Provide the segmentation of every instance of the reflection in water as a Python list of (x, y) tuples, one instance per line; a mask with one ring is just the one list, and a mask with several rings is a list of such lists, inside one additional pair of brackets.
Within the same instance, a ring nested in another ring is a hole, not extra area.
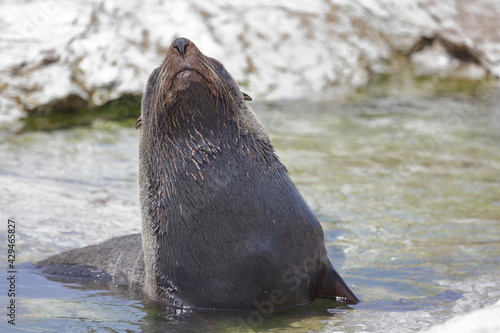
[[(387, 98), (343, 105), (324, 105), (301, 103), (276, 107), (254, 105), (259, 117), (269, 131), (281, 160), (288, 166), (291, 176), (322, 223), (329, 255), (336, 268), (364, 303), (349, 308), (323, 301), (279, 312), (264, 310), (260, 313), (198, 312), (167, 308), (119, 288), (105, 289), (101, 286), (81, 282), (51, 281), (25, 267), (19, 280), (19, 326), (35, 332), (159, 332), (228, 331), (302, 332), (413, 331), (434, 325), (458, 314), (469, 312), (494, 303), (500, 298), (500, 174), (500, 108), (491, 101), (483, 101), (480, 108), (467, 100), (443, 98), (419, 101)], [(13, 135), (3, 131), (0, 146), (0, 210), (3, 216), (17, 219), (20, 261), (36, 261), (66, 249), (97, 243), (111, 237), (141, 231), (137, 197), (137, 131), (109, 123), (97, 123), (91, 128)], [(7, 297), (0, 295), (2, 305)]]

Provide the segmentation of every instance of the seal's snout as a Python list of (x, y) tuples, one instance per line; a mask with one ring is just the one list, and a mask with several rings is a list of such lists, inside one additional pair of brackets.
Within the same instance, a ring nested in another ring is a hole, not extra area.
[(181, 56), (184, 57), (186, 53), (186, 50), (190, 43), (189, 42), (186, 38), (179, 38), (175, 39), (172, 45), (173, 48), (176, 49)]
[(174, 40), (169, 48), (164, 62), (162, 65), (167, 75), (166, 85), (167, 89), (166, 90), (171, 92), (178, 91), (183, 91), (190, 87), (195, 82), (199, 83), (208, 76), (203, 66), (205, 59), (204, 55), (201, 53), (193, 42), (186, 38), (181, 37)]

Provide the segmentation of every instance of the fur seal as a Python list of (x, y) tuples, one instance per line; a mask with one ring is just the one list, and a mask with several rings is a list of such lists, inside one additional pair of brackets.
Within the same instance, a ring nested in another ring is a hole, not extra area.
[[(264, 128), (245, 101), (252, 99), (240, 90), (238, 85), (220, 62), (201, 53), (194, 43), (184, 38), (178, 38), (172, 43), (162, 64), (152, 72), (143, 97), (141, 115), (136, 125), (139, 130), (139, 192), (142, 221), (142, 239), (137, 235), (126, 236), (117, 241), (112, 240), (97, 246), (74, 250), (39, 263), (48, 274), (64, 275), (64, 267), (72, 267), (70, 275), (102, 276), (106, 279), (136, 285), (152, 298), (179, 307), (238, 310), (257, 310), (267, 303), (276, 308), (306, 304), (320, 297), (353, 304), (360, 302), (334, 269), (327, 256), (321, 225), (288, 175), (287, 170), (278, 158)], [(91, 256), (111, 252), (121, 260), (120, 264), (107, 259), (91, 260)]]

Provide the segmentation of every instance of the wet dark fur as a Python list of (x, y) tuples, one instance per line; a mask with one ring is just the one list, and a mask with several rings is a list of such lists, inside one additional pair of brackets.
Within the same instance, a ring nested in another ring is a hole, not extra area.
[[(205, 56), (190, 42), (184, 57), (171, 45), (165, 60), (150, 76), (144, 96), (141, 117), (136, 125), (140, 128), (139, 151), (139, 186), (142, 220), (142, 237), (144, 276), (140, 277), (143, 290), (153, 298), (173, 305), (202, 308), (252, 310), (271, 305), (275, 308), (308, 303), (318, 297), (336, 299), (343, 296), (350, 304), (358, 301), (333, 268), (326, 253), (321, 226), (289, 177), (285, 168), (279, 160), (264, 129), (244, 100), (251, 98), (241, 93), (237, 84), (218, 61)], [(50, 258), (52, 270), (60, 273), (62, 264), (76, 263), (84, 268), (93, 267), (90, 255), (102, 253), (94, 249)], [(103, 272), (115, 279), (110, 265), (103, 263)], [(137, 284), (136, 274), (128, 282)], [(115, 250), (121, 251), (126, 241)]]
[(148, 283), (160, 287), (150, 294), (159, 295), (168, 302), (199, 307), (239, 309), (255, 309), (262, 301), (269, 301), (271, 293), (283, 295), (275, 307), (307, 303), (319, 296), (332, 297), (324, 289), (324, 282), (343, 284), (331, 266), (325, 250), (321, 226), (287, 174), (286, 168), (279, 161), (267, 135), (251, 110), (247, 107), (236, 83), (219, 62), (196, 52), (190, 60), (188, 52), (186, 61), (196, 68), (191, 77), (178, 83), (174, 79), (179, 70), (170, 67), (170, 57), (151, 75), (143, 102), (140, 148), (140, 167), (143, 215), (143, 244), (152, 243), (150, 253), (157, 256), (149, 271), (154, 271), (154, 278)]

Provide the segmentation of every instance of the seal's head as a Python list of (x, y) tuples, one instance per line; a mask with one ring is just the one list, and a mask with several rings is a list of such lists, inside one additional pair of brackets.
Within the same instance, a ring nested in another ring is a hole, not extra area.
[(137, 123), (136, 128), (140, 127), (148, 120), (153, 120), (158, 124), (158, 117), (165, 117), (171, 120), (170, 125), (182, 125), (177, 117), (182, 117), (186, 120), (193, 120), (192, 114), (185, 114), (187, 109), (203, 110), (205, 114), (200, 116), (211, 116), (206, 112), (214, 111), (220, 116), (227, 118), (238, 117), (237, 110), (246, 109), (244, 100), (250, 101), (251, 97), (240, 91), (237, 83), (218, 60), (204, 55), (200, 51), (193, 42), (185, 38), (177, 38), (169, 47), (166, 57), (160, 66), (154, 70), (149, 79), (143, 101), (143, 112)]

